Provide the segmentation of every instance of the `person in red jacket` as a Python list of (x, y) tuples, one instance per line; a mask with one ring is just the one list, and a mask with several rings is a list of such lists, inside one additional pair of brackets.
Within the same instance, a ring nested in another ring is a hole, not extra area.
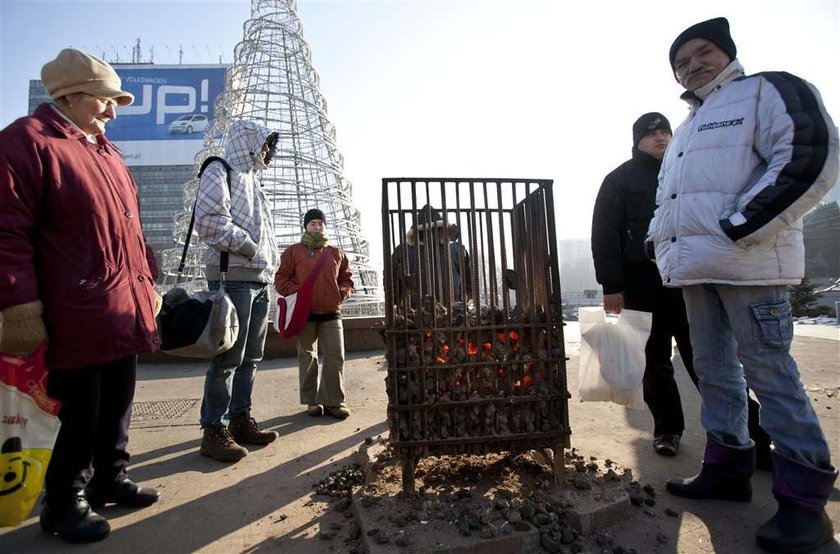
[[(315, 267), (321, 255), (327, 256), (314, 281), (309, 319), (300, 334), (295, 337), (299, 363), (300, 402), (307, 406), (307, 413), (312, 416), (319, 416), (327, 413), (338, 419), (346, 419), (350, 414), (345, 401), (344, 372), (344, 344), (341, 305), (352, 293), (354, 286), (351, 269), (346, 255), (338, 248), (328, 244), (329, 239), (326, 233), (326, 218), (320, 209), (310, 209), (304, 216), (304, 232), (300, 242), (287, 248), (281, 256), (280, 266), (275, 276), (275, 288), (278, 294), (285, 296), (297, 292)], [(323, 355), (323, 368), (319, 368), (318, 357), (319, 348)]]
[(108, 64), (76, 49), (64, 49), (42, 68), (42, 81), (54, 102), (41, 104), (31, 116), (20, 118), (0, 132), (0, 290), (0, 351), (29, 354), (46, 342), (47, 392), (62, 404), (59, 416), (61, 426), (46, 475), (46, 498), (40, 517), (41, 529), (73, 543), (100, 540), (110, 533), (109, 522), (93, 510), (111, 502), (130, 507), (145, 507), (159, 500), (158, 490), (138, 486), (126, 476), (128, 432), (135, 386), (137, 354), (158, 348), (155, 318), (160, 299), (153, 289), (158, 267), (141, 231), (136, 185), (117, 148), (103, 135), (106, 124), (116, 117), (115, 108), (133, 103), (132, 94), (122, 91), (120, 78)]

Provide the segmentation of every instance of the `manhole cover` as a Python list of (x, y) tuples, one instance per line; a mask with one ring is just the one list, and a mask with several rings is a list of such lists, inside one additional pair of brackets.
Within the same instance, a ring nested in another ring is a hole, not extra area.
[(137, 402), (133, 404), (132, 421), (138, 421), (159, 420), (176, 419), (180, 417), (199, 401), (196, 399), (177, 399), (173, 400), (142, 402)]

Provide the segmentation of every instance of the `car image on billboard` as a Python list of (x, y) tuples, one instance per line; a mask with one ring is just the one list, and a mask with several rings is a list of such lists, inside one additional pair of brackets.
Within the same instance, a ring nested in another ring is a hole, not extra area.
[(191, 114), (187, 115), (183, 115), (172, 122), (169, 126), (169, 130), (170, 134), (192, 134), (195, 132), (204, 132), (208, 124), (207, 116), (200, 114)]

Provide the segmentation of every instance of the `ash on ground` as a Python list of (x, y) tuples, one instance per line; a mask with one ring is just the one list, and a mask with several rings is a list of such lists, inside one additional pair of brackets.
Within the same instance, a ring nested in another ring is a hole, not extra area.
[[(635, 552), (654, 552), (667, 545), (669, 537), (658, 528), (657, 521), (678, 516), (673, 510), (657, 508), (655, 488), (634, 481), (631, 470), (609, 460), (600, 460), (574, 449), (565, 451), (566, 487), (556, 487), (547, 456), (538, 453), (467, 455), (420, 458), (415, 473), (417, 493), (409, 499), (403, 496), (401, 464), (388, 442), (378, 438), (363, 445), (358, 463), (346, 466), (315, 485), (316, 495), (326, 496), (336, 512), (349, 520), (352, 516), (351, 502), (355, 501), (360, 521), (343, 526), (343, 552), (363, 552), (363, 540), (375, 546), (375, 552), (432, 552), (530, 532), (525, 552), (627, 554)], [(599, 511), (599, 505), (606, 514), (611, 510), (621, 519), (614, 526), (601, 520), (596, 526), (584, 515)], [(628, 527), (647, 528), (642, 535), (646, 543), (629, 545), (621, 538)], [(328, 540), (336, 536), (327, 529)]]

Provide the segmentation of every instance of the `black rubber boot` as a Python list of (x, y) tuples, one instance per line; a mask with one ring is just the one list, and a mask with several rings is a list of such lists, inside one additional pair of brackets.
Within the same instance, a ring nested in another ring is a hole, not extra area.
[(666, 489), (672, 494), (682, 497), (697, 499), (714, 499), (743, 502), (750, 502), (752, 495), (750, 476), (741, 474), (733, 473), (718, 465), (713, 465), (704, 463), (699, 474), (693, 477), (684, 479), (671, 479), (666, 482)]
[(833, 540), (833, 528), (824, 508), (839, 472), (826, 461), (826, 469), (814, 467), (780, 454), (774, 449), (773, 454), (773, 492), (779, 504), (777, 513), (757, 530), (756, 535), (757, 544), (763, 549), (770, 552), (791, 553), (801, 553), (810, 552)]
[(804, 553), (811, 552), (833, 540), (833, 529), (832, 524), (824, 509), (817, 512), (804, 509), (790, 501), (780, 500), (778, 510), (774, 516), (760, 527), (756, 533), (756, 540), (759, 547), (769, 552), (780, 553)]
[(714, 499), (745, 502), (751, 502), (752, 492), (750, 480), (755, 462), (755, 447), (734, 447), (725, 445), (715, 440), (712, 435), (707, 433), (707, 440), (703, 463), (700, 473), (694, 477), (671, 479), (666, 482), (666, 489), (673, 495), (697, 499)]

